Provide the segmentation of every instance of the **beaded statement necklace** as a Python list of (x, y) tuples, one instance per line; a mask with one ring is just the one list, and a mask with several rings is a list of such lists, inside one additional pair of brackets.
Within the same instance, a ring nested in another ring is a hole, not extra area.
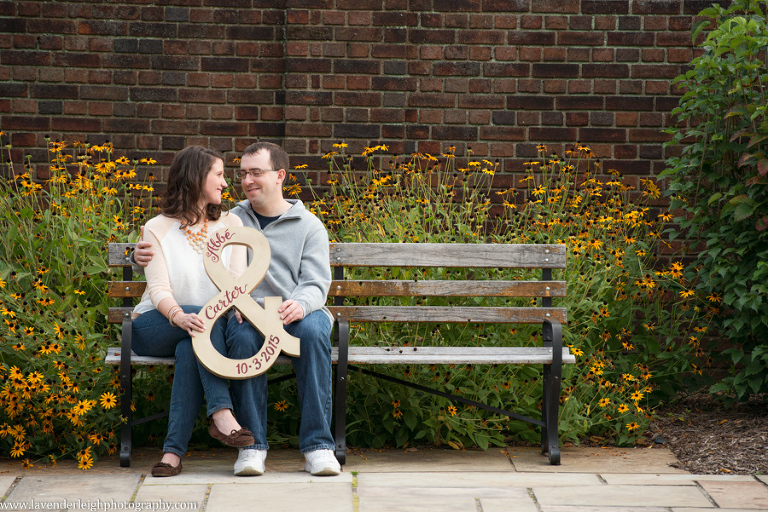
[(202, 253), (203, 249), (205, 246), (205, 242), (208, 236), (208, 219), (205, 219), (202, 227), (198, 231), (193, 231), (188, 225), (185, 229), (185, 234), (188, 242), (193, 249), (198, 253)]

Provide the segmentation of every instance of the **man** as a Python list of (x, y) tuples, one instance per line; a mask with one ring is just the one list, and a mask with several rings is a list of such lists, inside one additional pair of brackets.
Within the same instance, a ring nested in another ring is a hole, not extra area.
[[(301, 414), (299, 437), (300, 449), (306, 459), (305, 470), (314, 475), (339, 475), (340, 466), (333, 453), (334, 443), (331, 433), (331, 413), (332, 381), (330, 337), (333, 318), (324, 306), (331, 281), (327, 232), (319, 219), (305, 209), (300, 200), (283, 199), (283, 186), (289, 167), (288, 155), (279, 145), (260, 142), (250, 145), (243, 153), (238, 174), (246, 198), (230, 211), (243, 220), (244, 225), (261, 231), (270, 244), (271, 260), (267, 274), (251, 295), (263, 306), (263, 297), (280, 295), (284, 301), (278, 310), (286, 331), (300, 339), (300, 357), (293, 359), (293, 366), (296, 373)], [(238, 422), (253, 433), (256, 444), (240, 449), (235, 467), (235, 476), (260, 475), (265, 471), (265, 460), (268, 448), (266, 434), (267, 404), (267, 378), (266, 373), (256, 378), (230, 381)], [(227, 356), (233, 359), (244, 359), (253, 356), (261, 347), (264, 338), (248, 323), (230, 316), (227, 328)], [(147, 243), (139, 242), (135, 254), (136, 263), (146, 265), (152, 254)]]

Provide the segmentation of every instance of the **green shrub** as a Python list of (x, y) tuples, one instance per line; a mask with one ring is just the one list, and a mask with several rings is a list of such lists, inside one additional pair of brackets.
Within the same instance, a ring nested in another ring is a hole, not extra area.
[(668, 179), (672, 208), (679, 209), (680, 215), (675, 221), (681, 229), (670, 229), (670, 238), (687, 237), (693, 242), (695, 260), (685, 272), (696, 285), (696, 293), (715, 310), (713, 339), (717, 346), (724, 344), (729, 348), (714, 351), (732, 368), (728, 376), (710, 388), (711, 392), (723, 392), (726, 397), (745, 400), (752, 394), (768, 392), (768, 239), (768, 176), (768, 134), (765, 57), (768, 46), (768, 26), (766, 22), (766, 2), (735, 0), (727, 10), (716, 5), (701, 12), (703, 19), (693, 32), (695, 40), (706, 26), (714, 26), (700, 46), (704, 53), (692, 61), (692, 69), (674, 81), (685, 91), (678, 108), (673, 111), (677, 125), (667, 130), (673, 137), (669, 144), (682, 147), (682, 155), (667, 160), (667, 168), (660, 176)]
[(139, 164), (120, 157), (114, 161), (110, 145), (88, 147), (77, 144), (72, 148), (50, 141), (48, 147), (52, 158), (47, 179), (38, 180), (28, 162), (14, 166), (10, 161), (11, 146), (3, 146), (8, 156), (0, 169), (0, 228), (5, 240), (0, 246), (0, 387), (0, 453), (24, 459), (27, 466), (44, 455), (54, 462), (58, 456), (76, 456), (82, 469), (88, 469), (97, 455), (117, 451), (117, 437), (121, 420), (118, 404), (120, 394), (117, 374), (103, 364), (105, 346), (116, 338), (116, 330), (105, 322), (108, 304), (105, 293), (111, 270), (107, 267), (106, 244), (110, 241), (124, 241), (137, 236), (132, 227), (141, 222), (151, 201), (140, 199), (151, 191), (151, 186), (131, 184)]

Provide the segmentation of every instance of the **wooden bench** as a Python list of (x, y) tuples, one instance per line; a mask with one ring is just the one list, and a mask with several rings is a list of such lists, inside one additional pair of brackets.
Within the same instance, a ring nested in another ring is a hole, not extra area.
[[(552, 280), (552, 269), (565, 269), (566, 245), (450, 244), (391, 244), (331, 243), (330, 259), (334, 274), (330, 292), (334, 305), (329, 307), (336, 321), (336, 342), (332, 350), (332, 358), (335, 365), (334, 432), (337, 458), (344, 465), (346, 450), (346, 401), (349, 370), (357, 371), (530, 423), (541, 427), (541, 453), (548, 453), (550, 464), (559, 464), (558, 418), (562, 364), (575, 363), (575, 358), (562, 344), (562, 324), (566, 322), (566, 308), (552, 306), (552, 298), (566, 296), (566, 282)], [(419, 364), (437, 365), (528, 364), (543, 365), (543, 394), (541, 419), (532, 418), (362, 368), (357, 365), (415, 365)], [(452, 347), (430, 346), (356, 346), (350, 343), (350, 324), (368, 322), (541, 324), (542, 346), (468, 346)], [(108, 296), (123, 299), (123, 305), (109, 309), (109, 322), (123, 324), (121, 347), (109, 347), (106, 364), (120, 365), (120, 380), (123, 391), (121, 402), (122, 414), (128, 419), (121, 429), (120, 466), (130, 466), (131, 427), (164, 415), (133, 420), (131, 409), (131, 365), (172, 364), (174, 359), (131, 356), (131, 312), (134, 300), (142, 295), (145, 284), (134, 280), (129, 258), (133, 244), (109, 244), (109, 265), (123, 268), (122, 281), (111, 281)], [(542, 279), (528, 280), (424, 280), (391, 278), (358, 280), (353, 277), (361, 267), (386, 271), (393, 268), (510, 269), (539, 269)], [(373, 299), (390, 298), (394, 300), (467, 297), (541, 299), (541, 304), (514, 307), (498, 306), (407, 305), (403, 306), (363, 305)], [(277, 364), (289, 364), (289, 357), (281, 356)]]

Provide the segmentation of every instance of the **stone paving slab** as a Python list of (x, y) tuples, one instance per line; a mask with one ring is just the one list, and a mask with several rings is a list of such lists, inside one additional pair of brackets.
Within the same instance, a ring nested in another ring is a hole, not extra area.
[(536, 510), (534, 502), (525, 489), (519, 488), (511, 488), (507, 489), (492, 487), (485, 488), (479, 487), (468, 489), (460, 489), (444, 487), (435, 488), (427, 487), (404, 487), (397, 489), (386, 487), (374, 487), (358, 486), (357, 493), (359, 500), (359, 512), (476, 512), (485, 508), (478, 508), (478, 500), (481, 507), (484, 500), (491, 499), (508, 503), (513, 506), (516, 511), (519, 504), (522, 510), (529, 505), (534, 506), (532, 510)]
[(520, 448), (508, 447), (508, 455), (517, 472), (573, 472), (626, 473), (629, 468), (635, 473), (667, 473), (688, 474), (685, 470), (674, 468), (669, 465), (678, 461), (668, 449), (644, 448), (586, 448), (576, 447), (564, 448), (561, 452), (561, 465), (550, 465), (546, 456), (541, 455), (540, 450), (536, 448)]
[(358, 487), (426, 487), (439, 488), (444, 487), (457, 488), (480, 487), (510, 487), (525, 488), (548, 485), (587, 486), (604, 485), (596, 475), (590, 474), (527, 474), (511, 472), (487, 473), (483, 472), (475, 473), (421, 472), (417, 473), (361, 473), (357, 475)]
[[(201, 510), (204, 503), (209, 486), (207, 484), (189, 485), (180, 485), (175, 482), (168, 483), (169, 478), (165, 478), (167, 485), (146, 485), (146, 481), (139, 489), (134, 498), (134, 503), (144, 503), (185, 504), (183, 510)], [(197, 506), (194, 509), (189, 507), (192, 502)]]
[(698, 487), (684, 486), (659, 486), (606, 485), (601, 487), (573, 487), (569, 486), (551, 487), (534, 487), (533, 492), (537, 500), (542, 506), (559, 505), (604, 507), (611, 506), (642, 507), (699, 507), (704, 508), (713, 506), (705, 494)]
[(493, 498), (484, 498), (479, 500), (482, 512), (540, 512), (540, 510), (532, 500), (527, 501)]
[(437, 466), (442, 471), (468, 471), (479, 472), (514, 471), (514, 467), (510, 463), (506, 449), (500, 448), (491, 448), (486, 451), (478, 450), (463, 450), (459, 451), (450, 449), (426, 448), (427, 449), (385, 450), (352, 450), (347, 453), (346, 462), (344, 469), (348, 471), (373, 472), (406, 472), (433, 471)]
[(17, 477), (10, 475), (4, 475), (0, 477), (0, 497), (6, 496), (10, 490), (11, 486), (15, 481)]
[(764, 483), (756, 481), (749, 482), (731, 481), (703, 481), (699, 484), (721, 508), (740, 508), (753, 510), (758, 509), (768, 509), (768, 488)]
[(323, 482), (325, 483), (287, 484), (276, 486), (264, 486), (260, 485), (246, 486), (235, 484), (216, 484), (212, 485), (205, 512), (241, 512), (268, 511), (279, 512), (286, 511), (339, 512), (353, 512), (353, 494), (351, 484), (341, 483)]
[(605, 482), (612, 485), (626, 484), (629, 485), (697, 485), (698, 482), (710, 481), (733, 482), (755, 482), (755, 478), (748, 475), (719, 475), (697, 474), (612, 474), (606, 473), (601, 475)]
[(6, 501), (11, 502), (64, 502), (106, 501), (128, 502), (136, 491), (141, 478), (138, 474), (121, 475), (90, 474), (82, 472), (78, 476), (32, 475), (23, 477), (8, 495)]

